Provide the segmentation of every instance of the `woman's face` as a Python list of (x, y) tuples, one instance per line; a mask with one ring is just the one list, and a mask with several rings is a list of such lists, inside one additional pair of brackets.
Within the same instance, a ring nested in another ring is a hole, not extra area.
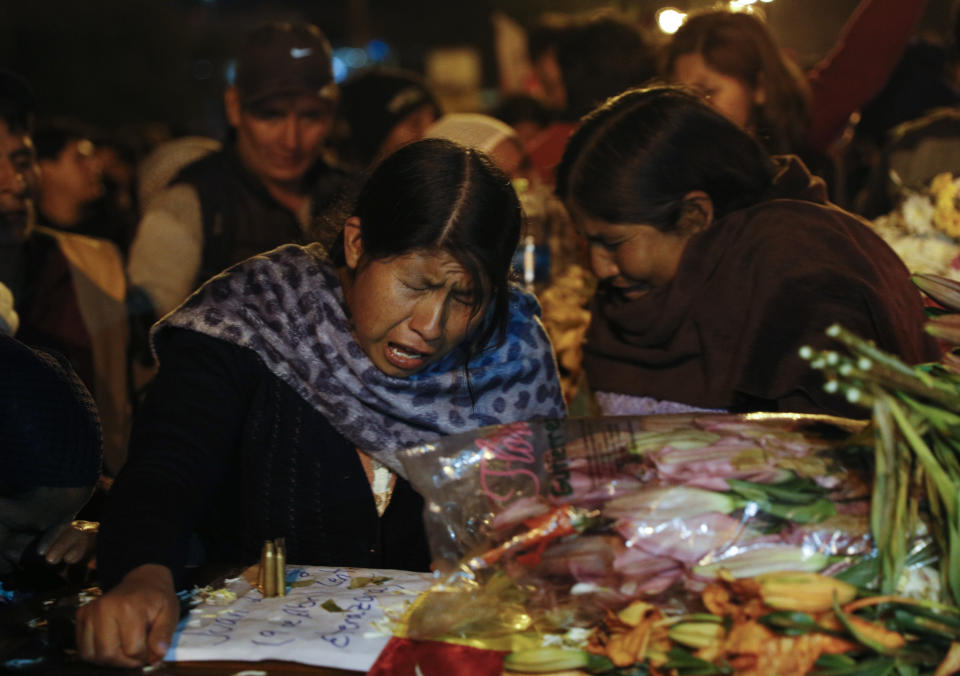
[(694, 233), (665, 233), (652, 226), (643, 224), (614, 224), (595, 218), (572, 206), (570, 210), (579, 231), (588, 242), (592, 269), (600, 281), (612, 285), (628, 300), (639, 298), (653, 290), (669, 283), (674, 277), (687, 242)]
[(675, 60), (672, 75), (674, 80), (686, 86), (700, 95), (719, 113), (742, 128), (749, 131), (753, 128), (754, 106), (760, 102), (763, 92), (752, 87), (742, 79), (721, 73), (708, 65), (700, 53), (691, 53), (680, 56)]
[(418, 251), (387, 259), (361, 261), (362, 247), (358, 226), (352, 229), (348, 226), (345, 232), (345, 249), (349, 271), (341, 275), (347, 302), (351, 312), (355, 339), (375, 365), (386, 374), (397, 377), (409, 377), (439, 360), (464, 340), (481, 320), (484, 307), (475, 313), (473, 305), (473, 281), (462, 265), (447, 252)]

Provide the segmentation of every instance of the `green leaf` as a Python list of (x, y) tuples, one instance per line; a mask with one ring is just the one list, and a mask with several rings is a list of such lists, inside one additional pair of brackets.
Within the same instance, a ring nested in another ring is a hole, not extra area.
[(796, 477), (786, 481), (773, 484), (765, 484), (735, 479), (726, 480), (732, 491), (742, 497), (755, 503), (761, 511), (776, 517), (798, 523), (818, 523), (836, 514), (836, 508), (832, 501), (824, 497), (825, 491), (810, 479)]
[(853, 638), (861, 644), (882, 655), (890, 655), (891, 651), (885, 646), (877, 642), (860, 632), (850, 621), (839, 605), (836, 596), (834, 596), (833, 605), (833, 611), (837, 618)]
[(778, 611), (760, 617), (757, 621), (780, 633), (792, 636), (800, 635), (812, 632), (819, 632), (837, 635), (836, 632), (829, 631), (820, 626), (811, 616), (803, 612), (791, 611)]
[(815, 667), (818, 669), (832, 670), (849, 668), (855, 666), (857, 662), (853, 657), (845, 654), (822, 654), (815, 663)]
[(925, 601), (919, 601), (918, 604), (894, 604), (896, 607), (904, 610), (912, 615), (926, 618), (951, 629), (960, 637), (960, 610), (952, 606), (944, 606), (935, 602)]
[(917, 615), (902, 608), (894, 610), (892, 618), (893, 628), (900, 633), (919, 634), (937, 638), (947, 642), (957, 640), (958, 636), (956, 629), (935, 620)]
[(915, 665), (909, 664), (905, 664), (898, 662), (896, 665), (896, 671), (898, 676), (920, 676), (919, 668)]
[(593, 672), (596, 673), (602, 674), (602, 676), (649, 676), (649, 669), (648, 664), (645, 662), (638, 665), (637, 664), (619, 668), (614, 667), (613, 669), (605, 672)]
[(345, 612), (333, 599), (329, 599), (320, 605), (325, 610), (329, 612)]
[(587, 659), (586, 666), (584, 667), (589, 673), (596, 674), (600, 674), (614, 670), (616, 667), (612, 661), (606, 656), (589, 653)]
[(683, 649), (674, 647), (667, 653), (668, 661), (661, 668), (664, 670), (676, 669), (679, 674), (694, 676), (707, 676), (715, 674), (732, 674), (733, 670), (729, 667), (723, 667), (714, 665), (709, 662), (695, 657)]
[(782, 504), (757, 502), (758, 508), (762, 511), (777, 517), (797, 523), (819, 523), (837, 514), (836, 505), (830, 500), (823, 497), (811, 503), (803, 505), (786, 505)]
[(879, 561), (876, 552), (872, 552), (847, 568), (833, 575), (835, 578), (848, 583), (860, 589), (869, 589), (874, 587), (880, 570)]
[(956, 499), (951, 500), (950, 497), (956, 498), (957, 492), (957, 487), (952, 485), (920, 434), (911, 423), (906, 414), (894, 400), (889, 399), (890, 410), (900, 429), (914, 453), (930, 475), (939, 494), (943, 498), (948, 518), (952, 520), (957, 517), (957, 504)]
[(785, 481), (770, 484), (766, 484), (735, 479), (726, 479), (731, 489), (742, 495), (751, 499), (765, 499), (794, 504), (806, 504), (826, 495), (827, 491), (811, 479), (803, 477), (794, 477)]
[(892, 673), (896, 666), (896, 661), (888, 657), (881, 657), (857, 662), (850, 666), (833, 669), (821, 669), (811, 672), (811, 676), (886, 676)]
[(917, 413), (931, 424), (936, 429), (946, 433), (950, 433), (955, 429), (960, 427), (960, 415), (950, 411), (946, 410), (941, 407), (920, 402), (914, 398), (901, 394), (901, 399), (905, 401), (912, 410)]

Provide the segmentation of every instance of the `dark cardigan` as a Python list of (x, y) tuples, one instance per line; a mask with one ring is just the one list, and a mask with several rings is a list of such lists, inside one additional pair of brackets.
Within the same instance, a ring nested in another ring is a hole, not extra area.
[(372, 493), (355, 448), (287, 385), (270, 373), (253, 351), (187, 330), (171, 329), (163, 333), (159, 348), (161, 367), (136, 418), (127, 462), (110, 492), (101, 527), (98, 558), (101, 583), (109, 588), (139, 564), (156, 563), (170, 567), (178, 581), (187, 560), (192, 533), (198, 534), (207, 561), (246, 565), (257, 561), (264, 538), (286, 537), (287, 560), (292, 563), (426, 570), (430, 561), (422, 519), (423, 500), (400, 478), (384, 516), (378, 518)]

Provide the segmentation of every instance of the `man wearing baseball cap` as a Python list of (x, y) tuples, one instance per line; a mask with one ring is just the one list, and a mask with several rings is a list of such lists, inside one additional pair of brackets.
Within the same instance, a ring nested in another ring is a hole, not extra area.
[(313, 25), (270, 22), (249, 33), (237, 57), (235, 82), (224, 91), (225, 109), (231, 129), (222, 149), (187, 166), (147, 205), (131, 247), (128, 273), (134, 289), (129, 300), (133, 312), (149, 322), (173, 309), (206, 280), (240, 260), (287, 243), (308, 241), (311, 224), (348, 183), (347, 174), (326, 163), (321, 154), (336, 111), (338, 91), (333, 79), (330, 46), (321, 31)]

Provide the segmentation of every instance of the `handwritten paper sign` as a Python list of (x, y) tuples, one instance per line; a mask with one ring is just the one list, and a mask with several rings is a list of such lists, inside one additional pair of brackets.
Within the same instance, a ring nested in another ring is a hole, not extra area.
[(423, 591), (431, 585), (430, 574), (405, 571), (306, 566), (287, 569), (288, 594), (283, 597), (264, 598), (242, 578), (229, 581), (226, 588), (237, 595), (237, 600), (227, 605), (202, 604), (194, 608), (178, 627), (165, 661), (235, 660), (240, 661), (279, 660), (362, 671), (367, 671), (389, 639), (385, 612), (395, 618)]

